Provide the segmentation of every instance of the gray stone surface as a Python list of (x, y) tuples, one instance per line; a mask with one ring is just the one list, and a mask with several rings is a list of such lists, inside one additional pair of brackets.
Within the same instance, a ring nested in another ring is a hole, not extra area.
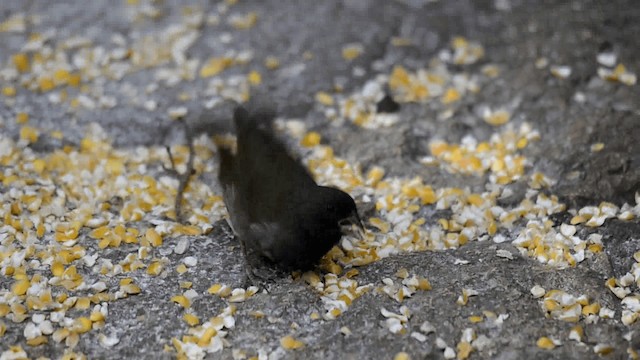
[[(229, 8), (231, 13), (257, 12), (259, 21), (250, 30), (235, 30), (221, 17), (220, 26), (198, 26), (199, 35), (185, 54), (203, 60), (232, 51), (253, 50), (250, 65), (231, 67), (220, 76), (225, 79), (255, 69), (262, 73), (262, 83), (251, 90), (253, 100), (271, 103), (283, 117), (303, 120), (308, 128), (322, 133), (324, 143), (333, 146), (335, 154), (367, 170), (376, 165), (385, 168), (388, 176), (421, 177), (435, 188), (450, 186), (484, 192), (488, 177), (452, 174), (440, 168), (423, 166), (417, 160), (430, 154), (428, 144), (434, 137), (458, 143), (465, 134), (486, 140), (497, 130), (477, 116), (482, 105), (510, 107), (514, 124), (529, 122), (542, 136), (521, 152), (531, 164), (527, 172), (540, 171), (558, 182), (545, 192), (557, 195), (571, 210), (605, 201), (635, 205), (634, 194), (640, 190), (640, 85), (627, 86), (598, 78), (596, 55), (604, 49), (612, 49), (629, 71), (639, 74), (640, 7), (636, 1), (420, 1), (240, 1)], [(312, 312), (325, 313), (320, 295), (301, 279), (281, 278), (237, 307), (234, 326), (225, 338), (226, 347), (208, 358), (233, 358), (232, 349), (244, 349), (250, 357), (262, 352), (274, 358), (299, 359), (389, 359), (404, 350), (414, 359), (444, 359), (443, 350), (435, 346), (438, 337), (455, 349), (466, 327), (489, 339), (486, 346), (471, 352), (470, 359), (597, 359), (593, 346), (606, 343), (615, 349), (606, 358), (625, 359), (629, 348), (639, 350), (638, 334), (624, 337), (639, 326), (621, 323), (622, 304), (604, 284), (608, 278), (624, 276), (635, 262), (632, 255), (640, 249), (640, 226), (637, 219), (623, 222), (613, 218), (597, 229), (582, 229), (584, 236), (595, 231), (603, 235), (604, 251), (570, 269), (556, 269), (523, 255), (512, 244), (473, 241), (457, 249), (398, 254), (359, 268), (358, 283), (374, 285), (335, 320), (310, 320)], [(45, 154), (66, 144), (78, 145), (89, 123), (98, 122), (117, 148), (181, 143), (182, 138), (172, 139), (176, 125), (167, 114), (169, 107), (184, 106), (189, 110), (186, 120), (198, 132), (218, 133), (228, 129), (232, 101), (226, 101), (210, 110), (204, 109), (208, 80), (198, 77), (169, 86), (162, 83), (150, 97), (158, 101), (157, 110), (143, 109), (145, 87), (155, 81), (158, 68), (171, 68), (171, 63), (136, 69), (119, 80), (94, 80), (89, 83), (118, 101), (114, 108), (70, 109), (67, 103), (53, 104), (46, 94), (24, 88), (0, 77), (0, 87), (13, 84), (18, 92), (14, 98), (0, 97), (0, 132), (17, 140), (20, 127), (14, 120), (17, 112), (29, 112), (29, 123), (44, 133), (31, 148)], [(401, 64), (411, 69), (425, 67), (455, 36), (463, 36), (484, 46), (485, 56), (476, 64), (450, 67), (476, 73), (483, 64), (499, 65), (500, 75), (450, 107), (454, 115), (446, 120), (437, 120), (447, 107), (438, 102), (401, 104), (398, 125), (367, 131), (350, 123), (330, 124), (313, 96), (319, 91), (331, 91), (336, 82), (344, 82), (344, 93), (359, 91), (366, 81)], [(109, 312), (104, 329), (83, 334), (75, 350), (93, 358), (173, 358), (176, 354), (162, 349), (187, 332), (182, 309), (168, 299), (182, 291), (178, 283), (185, 280), (173, 271), (152, 278), (143, 272), (130, 274), (142, 293), (109, 303)], [(51, 44), (81, 34), (109, 49), (115, 34), (131, 39), (166, 29), (168, 25), (181, 22), (185, 1), (150, 2), (162, 13), (157, 19), (130, 20), (132, 8), (123, 2), (33, 1), (4, 0), (0, 5), (0, 22), (17, 13), (40, 16), (21, 33), (0, 33), (0, 62), (10, 64), (11, 55), (20, 51), (31, 33), (55, 29)], [(220, 313), (227, 305), (225, 300), (205, 293), (214, 282), (240, 288), (244, 274), (241, 252), (224, 221), (219, 220), (208, 235), (190, 237), (190, 248), (182, 255), (170, 253), (180, 239), (166, 237), (163, 246), (153, 250), (155, 256), (166, 256), (172, 269), (187, 256), (198, 256), (198, 265), (187, 273), (200, 297), (192, 306), (203, 321)], [(616, 312), (614, 318), (590, 323), (581, 318), (585, 334), (581, 344), (567, 338), (574, 324), (548, 317), (529, 290), (535, 285), (582, 295)], [(376, 290), (384, 277), (393, 278), (400, 267), (429, 279), (433, 290), (417, 292), (401, 304)], [(65, 353), (65, 343), (25, 346), (24, 325), (0, 317), (8, 329), (0, 339), (0, 352), (20, 343), (32, 359), (41, 356), (59, 358)], [(382, 323), (381, 306), (396, 313), (402, 304), (412, 312), (404, 334), (392, 334)], [(103, 258), (117, 261), (136, 249), (132, 246), (102, 250), (85, 233), (80, 242)], [(559, 79), (534, 64), (543, 56), (552, 64), (572, 66), (570, 78)], [(342, 58), (341, 48), (348, 43), (361, 43), (365, 52), (351, 63)], [(427, 319), (437, 329), (423, 343), (409, 336)], [(474, 325), (468, 318), (484, 311), (509, 315), (501, 324), (489, 319)], [(279, 345), (281, 337), (292, 334), (306, 345), (300, 350), (285, 350)], [(543, 335), (559, 339), (563, 344), (550, 351), (538, 348), (535, 341)], [(188, 4), (208, 15), (216, 12), (217, 2), (195, 1)], [(516, 194), (511, 205), (519, 203), (526, 190), (526, 178), (510, 185)], [(110, 349), (99, 345), (99, 333), (118, 336), (120, 342)], [(278, 57), (281, 68), (268, 72), (262, 62), (269, 54)], [(455, 303), (464, 288), (479, 291), (463, 306)], [(414, 45), (403, 47), (392, 46), (392, 37), (410, 38)], [(10, 291), (12, 279), (0, 277), (0, 294)], [(215, 189), (215, 175), (211, 172), (197, 175)], [(571, 220), (571, 213), (554, 214), (556, 225)], [(435, 223), (440, 216), (431, 208), (426, 210), (427, 223)], [(54, 129), (64, 132), (64, 142), (45, 135)], [(605, 142), (603, 151), (590, 152), (592, 143)], [(119, 277), (112, 277), (107, 288), (117, 290)], [(497, 249), (509, 251), (513, 259), (496, 256)], [(265, 313), (264, 319), (249, 314), (257, 309)], [(226, 31), (232, 36), (228, 43), (219, 40)], [(355, 77), (353, 67), (361, 67), (365, 74)], [(515, 231), (504, 231), (510, 241), (518, 235)], [(190, 100), (178, 100), (180, 93), (189, 93)], [(342, 326), (350, 328), (351, 336), (340, 333)], [(456, 264), (456, 258), (470, 261), (465, 265)], [(130, 224), (143, 229), (147, 223)], [(306, 50), (314, 57), (304, 60)], [(2, 193), (12, 188), (0, 185)], [(134, 100), (128, 92), (142, 96)]]

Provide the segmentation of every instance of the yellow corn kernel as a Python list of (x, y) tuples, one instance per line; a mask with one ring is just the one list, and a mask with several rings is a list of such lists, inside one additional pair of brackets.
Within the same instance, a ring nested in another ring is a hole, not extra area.
[(183, 317), (183, 318), (188, 325), (191, 326), (199, 325), (200, 321), (198, 317), (194, 315), (189, 313), (185, 313)]
[(67, 81), (68, 85), (73, 87), (77, 87), (80, 85), (81, 81), (81, 75), (77, 73), (73, 74), (70, 74)]
[(75, 308), (80, 309), (88, 309), (90, 305), (90, 299), (86, 297), (80, 297), (82, 298), (78, 298), (75, 304)]
[(27, 113), (21, 112), (16, 115), (16, 123), (19, 124), (23, 124), (27, 123), (29, 119), (29, 115)]
[(424, 278), (418, 278), (418, 287), (416, 287), (420, 290), (427, 291), (432, 289), (432, 287), (428, 279)]
[(307, 147), (311, 147), (316, 146), (320, 144), (321, 136), (319, 133), (313, 131), (306, 134), (301, 141), (301, 145)]
[(213, 285), (206, 291), (211, 294), (217, 294), (223, 287), (223, 285), (218, 283), (217, 283)]
[(437, 197), (435, 193), (431, 187), (430, 186), (426, 186), (418, 189), (419, 194), (422, 204), (423, 205), (427, 205), (435, 203), (437, 201)]
[(53, 275), (59, 277), (63, 275), (64, 269), (64, 265), (61, 263), (57, 261), (54, 261), (51, 266), (51, 271)]
[(573, 225), (579, 224), (585, 222), (586, 220), (583, 216), (579, 215), (576, 215), (575, 217), (574, 215), (570, 221), (570, 224)]
[(140, 287), (135, 284), (129, 284), (121, 286), (121, 289), (128, 294), (132, 295), (139, 294), (141, 291)]
[(157, 247), (162, 245), (162, 237), (152, 228), (148, 228), (145, 234), (146, 238), (152, 246)]
[(461, 341), (461, 342), (457, 344), (457, 359), (462, 360), (469, 358), (469, 356), (473, 349), (470, 343), (465, 341)]
[(315, 96), (315, 100), (319, 103), (326, 106), (330, 106), (334, 105), (334, 100), (332, 96), (329, 93), (321, 91), (322, 92), (317, 92)]
[(200, 71), (200, 77), (205, 78), (211, 77), (216, 75), (223, 71), (227, 68), (233, 65), (234, 61), (233, 59), (225, 57), (221, 58), (211, 58), (208, 62), (204, 64)]
[(57, 69), (53, 74), (53, 78), (56, 84), (65, 84), (69, 81), (70, 75), (69, 71), (68, 71), (64, 69)]
[(585, 306), (582, 309), (582, 314), (586, 316), (594, 314), (598, 314), (601, 308), (600, 304), (596, 302)]
[(2, 94), (7, 97), (14, 97), (16, 94), (17, 93), (15, 88), (11, 86), (6, 86), (2, 88)]
[(376, 217), (373, 217), (369, 219), (369, 223), (377, 228), (383, 233), (388, 233), (390, 229), (390, 224), (383, 220)]
[(363, 47), (359, 44), (355, 44), (351, 45), (348, 45), (342, 48), (342, 56), (345, 60), (350, 61), (358, 57), (362, 54), (363, 50)]
[(467, 202), (469, 202), (469, 204), (476, 206), (480, 206), (484, 203), (484, 199), (478, 194), (472, 194), (467, 197)]
[(20, 130), (20, 139), (28, 141), (30, 143), (34, 143), (38, 140), (39, 136), (39, 133), (35, 128), (27, 126), (23, 126)]
[(256, 23), (258, 19), (258, 14), (252, 11), (243, 16), (232, 18), (229, 19), (230, 25), (239, 30), (244, 30), (252, 28)]
[(177, 273), (182, 274), (188, 271), (188, 269), (185, 264), (181, 264), (176, 267), (176, 272), (179, 272)]
[(443, 104), (449, 104), (458, 101), (461, 97), (460, 93), (455, 89), (454, 88), (450, 88), (448, 89), (447, 89), (444, 95), (441, 100)]
[(25, 294), (28, 290), (31, 284), (30, 284), (29, 280), (21, 280), (16, 282), (15, 282), (12, 288), (12, 291), (14, 295), (21, 296)]
[(280, 339), (280, 343), (283, 348), (287, 350), (291, 350), (298, 349), (304, 347), (304, 343), (300, 341), (295, 339), (291, 336), (286, 336)]
[(500, 110), (493, 112), (491, 115), (484, 117), (485, 122), (486, 122), (491, 125), (496, 126), (504, 125), (506, 123), (510, 120), (510, 114), (508, 111), (504, 110)]
[(604, 344), (598, 344), (594, 346), (594, 352), (599, 355), (604, 356), (602, 355), (607, 355), (613, 352), (614, 350), (615, 349), (611, 346)]
[(408, 353), (404, 352), (399, 352), (394, 356), (393, 360), (410, 360), (410, 357)]
[(212, 327), (208, 327), (210, 328), (206, 328), (206, 329), (198, 341), (198, 346), (203, 347), (208, 346), (211, 341), (212, 338), (217, 335), (217, 331)]
[(274, 70), (278, 68), (280, 65), (280, 64), (279, 60), (275, 57), (271, 56), (267, 56), (265, 59), (264, 63), (266, 68), (270, 70)]
[(588, 250), (594, 253), (598, 253), (602, 252), (602, 248), (603, 250), (602, 244), (591, 244), (588, 246)]
[(261, 75), (260, 73), (254, 70), (249, 73), (247, 77), (248, 81), (250, 84), (255, 86), (260, 84), (262, 80)]
[(32, 346), (37, 346), (48, 343), (48, 339), (46, 336), (42, 335), (33, 338), (26, 341), (27, 345)]
[(14, 64), (16, 68), (19, 72), (24, 73), (28, 72), (30, 69), (30, 65), (28, 56), (24, 53), (16, 53), (12, 58)]
[(147, 274), (151, 275), (156, 276), (160, 274), (163, 268), (162, 264), (159, 262), (157, 261), (150, 264), (147, 269)]
[(91, 330), (92, 326), (92, 322), (89, 318), (85, 317), (81, 317), (76, 319), (75, 320), (73, 330), (81, 334), (81, 333), (85, 333)]
[(542, 337), (538, 339), (536, 344), (539, 348), (547, 350), (550, 350), (555, 348), (555, 345), (553, 341), (547, 337)]
[(410, 76), (406, 69), (401, 66), (396, 65), (393, 69), (389, 78), (388, 84), (391, 89), (395, 89), (403, 87), (407, 87), (410, 83)]
[(44, 76), (46, 77), (41, 77), (38, 82), (40, 92), (46, 92), (51, 90), (55, 88), (55, 84), (53, 80), (49, 77)]
[(327, 272), (338, 275), (342, 273), (342, 266), (332, 261), (330, 263), (326, 264), (326, 265), (324, 268)]
[(483, 321), (484, 320), (483, 316), (474, 315), (469, 317), (469, 321), (473, 323), (478, 323)]
[(189, 308), (191, 304), (190, 303), (189, 299), (187, 298), (183, 295), (176, 295), (171, 298), (171, 301), (176, 303), (180, 305), (184, 308)]
[(93, 311), (90, 315), (89, 319), (93, 322), (97, 322), (104, 321), (105, 319), (104, 315), (102, 312), (98, 311)]
[(555, 300), (551, 299), (545, 299), (543, 303), (546, 310), (549, 311), (554, 311), (560, 309), (560, 305)]

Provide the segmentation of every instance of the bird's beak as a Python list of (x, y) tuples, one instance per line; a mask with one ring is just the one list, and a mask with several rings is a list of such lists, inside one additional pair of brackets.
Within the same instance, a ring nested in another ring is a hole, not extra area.
[(342, 233), (351, 233), (355, 224), (358, 236), (362, 241), (365, 237), (366, 231), (360, 218), (356, 210), (354, 210), (348, 218), (342, 219), (339, 223)]

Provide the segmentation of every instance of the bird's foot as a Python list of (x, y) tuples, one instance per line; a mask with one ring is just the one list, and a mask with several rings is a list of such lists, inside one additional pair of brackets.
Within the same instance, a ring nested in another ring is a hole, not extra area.
[(245, 288), (251, 286), (256, 286), (261, 289), (263, 289), (269, 293), (271, 288), (276, 284), (277, 280), (282, 278), (287, 275), (281, 270), (275, 268), (264, 266), (247, 266), (244, 282)]

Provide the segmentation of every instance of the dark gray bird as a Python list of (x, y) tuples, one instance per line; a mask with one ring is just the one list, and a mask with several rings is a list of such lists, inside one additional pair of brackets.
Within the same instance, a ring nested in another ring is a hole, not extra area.
[(309, 269), (338, 242), (347, 226), (356, 225), (363, 229), (353, 198), (339, 189), (317, 185), (305, 168), (290, 156), (283, 144), (276, 139), (271, 128), (274, 115), (265, 111), (250, 114), (241, 106), (233, 113), (238, 145), (234, 156), (230, 149), (221, 148), (219, 178), (222, 185), (224, 198), (233, 231), (242, 243), (245, 256), (249, 259), (251, 254), (256, 254), (283, 269)]

